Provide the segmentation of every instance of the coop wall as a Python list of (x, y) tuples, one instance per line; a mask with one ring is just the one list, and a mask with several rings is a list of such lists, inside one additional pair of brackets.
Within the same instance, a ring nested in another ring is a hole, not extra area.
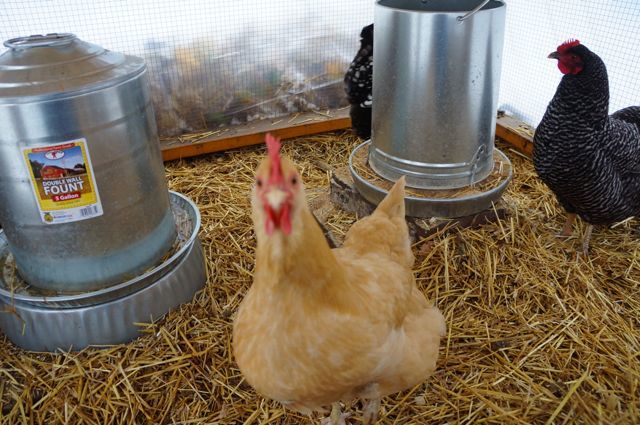
[[(0, 37), (4, 40), (18, 36), (56, 32), (73, 32), (81, 38), (112, 50), (143, 57), (147, 62), (153, 90), (153, 100), (161, 136), (167, 136), (304, 111), (334, 109), (347, 106), (341, 79), (359, 44), (358, 37), (361, 27), (373, 21), (374, 0), (315, 0), (303, 2), (294, 0), (248, 1), (242, 2), (230, 1), (103, 0), (98, 2), (75, 0), (22, 1), (5, 0), (0, 11)], [(538, 1), (508, 0), (507, 19), (499, 106), (534, 126), (540, 120), (561, 76), (553, 62), (546, 59), (547, 54), (566, 38), (577, 38), (602, 56), (609, 69), (611, 84), (611, 110), (640, 102), (640, 81), (635, 77), (640, 65), (640, 3), (636, 0), (542, 0)]]

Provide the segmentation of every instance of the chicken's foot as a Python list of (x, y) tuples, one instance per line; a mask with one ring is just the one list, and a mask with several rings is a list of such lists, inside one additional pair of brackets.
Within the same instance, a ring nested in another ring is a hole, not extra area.
[(584, 255), (587, 256), (589, 255), (589, 248), (591, 236), (592, 235), (593, 225), (588, 223), (585, 232), (585, 234), (582, 245), (582, 250)]
[(557, 236), (560, 237), (567, 238), (565, 237), (570, 237), (573, 233), (573, 225), (575, 221), (576, 217), (576, 213), (568, 213), (566, 219), (566, 220), (561, 231)]
[(341, 413), (341, 406), (339, 402), (337, 402), (332, 404), (331, 414), (328, 418), (324, 418), (320, 421), (322, 425), (346, 425), (346, 420), (350, 415), (350, 413)]
[(379, 397), (374, 399), (367, 400), (365, 405), (363, 409), (363, 425), (370, 425), (374, 424), (377, 420), (380, 406), (380, 401)]

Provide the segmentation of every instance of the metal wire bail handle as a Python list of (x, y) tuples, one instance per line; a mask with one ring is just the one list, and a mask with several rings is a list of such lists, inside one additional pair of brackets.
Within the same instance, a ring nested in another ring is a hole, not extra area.
[(458, 22), (462, 22), (466, 20), (476, 13), (481, 9), (487, 4), (491, 1), (489, 0), (484, 0), (484, 1), (472, 10), (464, 15), (460, 16), (456, 18)]
[(69, 33), (51, 33), (44, 35), (33, 35), (15, 38), (8, 40), (3, 43), (5, 47), (13, 49), (18, 49), (36, 47), (47, 47), (67, 44), (73, 41), (77, 37), (73, 34)]

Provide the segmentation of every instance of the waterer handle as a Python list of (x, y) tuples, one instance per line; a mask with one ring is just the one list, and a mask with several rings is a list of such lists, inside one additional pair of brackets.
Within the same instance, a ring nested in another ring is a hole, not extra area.
[(481, 9), (487, 4), (488, 4), (490, 0), (485, 0), (472, 10), (464, 15), (456, 17), (458, 22), (462, 22), (468, 19), (469, 18)]
[(35, 47), (46, 47), (62, 45), (72, 42), (77, 37), (73, 34), (67, 33), (50, 33), (52, 34), (40, 35), (32, 35), (24, 37), (13, 38), (4, 42), (4, 46), (14, 50)]

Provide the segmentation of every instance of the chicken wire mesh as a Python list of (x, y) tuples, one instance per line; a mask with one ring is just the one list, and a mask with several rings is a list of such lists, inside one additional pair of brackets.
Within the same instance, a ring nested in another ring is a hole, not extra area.
[[(342, 77), (359, 46), (358, 36), (362, 27), (373, 20), (374, 0), (318, 0), (308, 1), (282, 0), (238, 2), (230, 0), (205, 1), (187, 0), (104, 0), (93, 2), (78, 0), (2, 0), (0, 38), (6, 39), (24, 35), (71, 31), (84, 40), (118, 51), (143, 57), (148, 63), (160, 135), (167, 136), (308, 110), (329, 109), (346, 106)], [(640, 102), (640, 83), (634, 74), (640, 67), (640, 32), (640, 3), (636, 0), (538, 0), (508, 0), (506, 29), (500, 95), (501, 108), (534, 125), (540, 120), (561, 76), (553, 62), (546, 59), (547, 54), (567, 38), (575, 37), (601, 56), (608, 67), (611, 85), (611, 110)]]
[(534, 2), (526, 0), (508, 0), (502, 74), (500, 91), (501, 107), (532, 125), (537, 125), (554, 93), (562, 76), (556, 66), (556, 62), (545, 58), (560, 44), (570, 38), (575, 38), (603, 59), (607, 67), (610, 85), (610, 112), (632, 105), (640, 105), (640, 80), (636, 77), (640, 66), (640, 31), (640, 0), (539, 0)]

